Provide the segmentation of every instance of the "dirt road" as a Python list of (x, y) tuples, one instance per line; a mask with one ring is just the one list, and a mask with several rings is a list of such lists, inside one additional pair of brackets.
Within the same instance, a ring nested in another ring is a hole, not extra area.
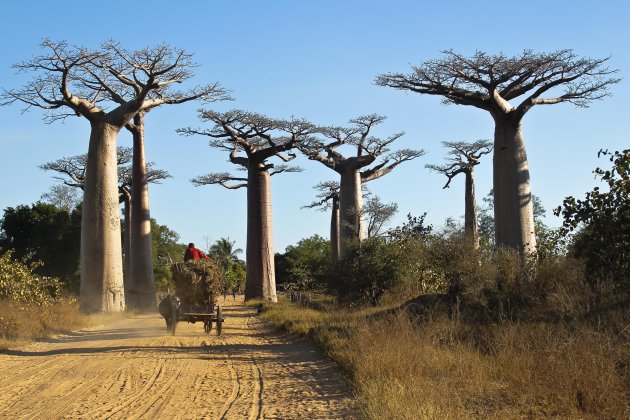
[(178, 323), (177, 336), (167, 335), (163, 318), (158, 315), (140, 315), (97, 328), (0, 354), (0, 418), (27, 418), (32, 419), (75, 418), (256, 419), (317, 419), (354, 418), (353, 401), (338, 369), (305, 339), (296, 340), (273, 331), (263, 323), (252, 309), (228, 300), (224, 307), (225, 322), (222, 336), (206, 335), (201, 324)]

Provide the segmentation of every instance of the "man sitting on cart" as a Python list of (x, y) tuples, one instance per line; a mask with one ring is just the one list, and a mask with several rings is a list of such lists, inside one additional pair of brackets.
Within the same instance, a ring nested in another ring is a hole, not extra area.
[(194, 261), (199, 260), (209, 260), (209, 258), (200, 250), (195, 247), (194, 243), (189, 243), (184, 255), (184, 262), (190, 261), (190, 260)]

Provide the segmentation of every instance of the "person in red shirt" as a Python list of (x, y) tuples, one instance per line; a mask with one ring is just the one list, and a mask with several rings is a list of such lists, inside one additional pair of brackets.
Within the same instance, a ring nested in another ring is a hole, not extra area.
[(199, 260), (208, 260), (209, 258), (200, 250), (195, 247), (194, 243), (189, 243), (184, 255), (184, 261), (186, 262), (192, 260), (194, 261)]

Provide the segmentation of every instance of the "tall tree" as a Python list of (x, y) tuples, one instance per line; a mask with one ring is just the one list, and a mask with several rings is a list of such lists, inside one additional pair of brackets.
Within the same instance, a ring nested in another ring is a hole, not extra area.
[(442, 142), (443, 146), (448, 149), (448, 154), (446, 158), (446, 163), (441, 165), (430, 164), (425, 166), (429, 169), (442, 173), (447, 177), (447, 181), (443, 188), (448, 188), (453, 178), (462, 172), (465, 176), (465, 206), (464, 227), (465, 235), (475, 248), (479, 248), (478, 219), (475, 192), (474, 169), (480, 162), (481, 156), (491, 153), (493, 147), (492, 142), (485, 140), (478, 140), (472, 143), (460, 141), (461, 142)]
[[(128, 297), (132, 284), (129, 276), (131, 263), (133, 259), (130, 244), (131, 240), (132, 212), (132, 169), (131, 164), (133, 157), (133, 152), (131, 148), (117, 147), (118, 182), (119, 202), (123, 204), (124, 222), (123, 233), (124, 279), (125, 297)], [(63, 182), (63, 186), (84, 189), (87, 160), (86, 154), (66, 157), (40, 165), (41, 169), (57, 172), (62, 175), (53, 177)], [(149, 183), (158, 183), (162, 180), (171, 177), (165, 170), (153, 169), (153, 162), (148, 162), (146, 176)]]
[[(302, 208), (315, 208), (321, 211), (331, 211), (330, 238), (332, 256), (337, 261), (340, 257), (340, 234), (339, 227), (340, 223), (339, 206), (339, 183), (334, 181), (328, 181), (317, 184), (313, 188), (317, 190), (316, 200)], [(387, 204), (382, 202), (378, 196), (368, 197), (369, 193), (366, 188), (363, 188), (363, 199), (367, 198), (363, 210), (363, 216), (365, 217), (367, 238), (382, 235), (384, 227), (397, 211), (398, 206), (394, 203)]]
[[(478, 221), (480, 237), (485, 237), (487, 242), (494, 245), (495, 230), (494, 209), (494, 191), (492, 188), (482, 200), (483, 204), (478, 209)], [(541, 198), (534, 194), (532, 194), (533, 217), (536, 228), (537, 244), (541, 240), (541, 233), (544, 237), (545, 232), (548, 228), (543, 221), (546, 214), (546, 210), (542, 204)]]
[[(376, 79), (376, 84), (424, 94), (442, 96), (446, 104), (470, 105), (489, 112), (495, 121), (493, 167), (494, 203), (496, 227), (495, 232), (497, 245), (514, 249), (524, 254), (534, 253), (536, 246), (529, 169), (522, 132), (522, 119), (533, 106), (568, 102), (580, 107), (587, 107), (590, 102), (607, 96), (609, 87), (621, 80), (612, 76), (616, 71), (604, 66), (608, 58), (598, 59), (580, 58), (571, 50), (560, 50), (549, 53), (537, 53), (527, 50), (516, 56), (510, 57), (503, 54), (490, 55), (479, 51), (469, 58), (448, 49), (443, 59), (427, 61), (412, 70), (410, 74), (392, 73), (379, 75)], [(519, 105), (512, 105), (510, 101), (523, 97)]]
[(293, 172), (300, 169), (284, 165), (275, 165), (267, 161), (275, 156), (286, 162), (297, 156), (289, 152), (314, 131), (313, 125), (301, 120), (275, 120), (253, 113), (237, 110), (220, 113), (203, 109), (200, 113), (200, 120), (214, 124), (213, 128), (204, 130), (188, 128), (179, 129), (178, 132), (187, 135), (203, 135), (212, 138), (209, 146), (229, 152), (229, 161), (247, 172), (247, 177), (234, 176), (228, 173), (213, 173), (191, 180), (196, 185), (218, 184), (229, 189), (247, 188), (247, 238), (246, 255), (247, 271), (245, 299), (262, 298), (273, 302), (277, 302), (275, 279), (273, 238), (272, 230), (271, 193), (270, 176), (284, 172)]
[[(145, 118), (149, 112), (157, 106), (180, 104), (196, 100), (207, 102), (230, 99), (225, 89), (221, 88), (217, 82), (203, 86), (199, 86), (186, 90), (176, 90), (172, 86), (165, 92), (153, 93), (152, 98), (159, 99), (139, 112), (127, 123), (126, 128), (133, 136), (133, 158), (131, 172), (131, 200), (133, 204), (130, 215), (129, 250), (133, 257), (129, 262), (130, 285), (128, 306), (139, 309), (152, 309), (155, 305), (155, 288), (153, 274), (149, 195), (150, 171), (147, 167), (145, 151)], [(108, 46), (122, 59), (115, 64), (114, 73), (126, 75), (118, 79), (123, 87), (118, 96), (112, 97), (115, 102), (121, 104), (138, 95), (143, 90), (143, 84), (135, 77), (135, 73), (127, 71), (128, 63), (135, 61), (139, 58), (150, 63), (157, 55), (171, 56), (179, 69), (173, 75), (180, 83), (192, 77), (192, 69), (196, 66), (192, 61), (192, 55), (182, 50), (163, 45), (151, 50), (142, 50), (138, 52), (127, 52), (114, 42)]]
[(328, 181), (326, 182), (321, 182), (314, 187), (318, 192), (316, 196), (317, 200), (303, 207), (306, 208), (317, 208), (321, 211), (326, 211), (331, 210), (330, 235), (331, 252), (334, 259), (338, 260), (340, 256), (339, 252), (340, 248), (340, 237), (339, 226), (340, 222), (339, 205), (339, 183), (334, 181)]
[[(45, 118), (50, 122), (71, 116), (80, 116), (88, 119), (91, 129), (86, 170), (82, 220), (81, 249), (81, 306), (84, 311), (119, 311), (125, 308), (123, 285), (116, 163), (116, 145), (118, 133), (138, 114), (174, 99), (170, 87), (188, 79), (193, 65), (185, 51), (164, 46), (144, 49), (129, 53), (122, 50), (114, 43), (110, 42), (95, 50), (71, 45), (64, 41), (56, 42), (46, 39), (41, 43), (45, 53), (13, 66), (19, 70), (34, 73), (34, 78), (20, 89), (4, 90), (3, 103), (23, 102), (27, 108), (36, 107), (49, 111)], [(129, 95), (129, 86), (139, 86), (140, 89)]]
[[(405, 133), (397, 133), (385, 139), (371, 135), (372, 128), (384, 122), (385, 117), (373, 114), (349, 120), (350, 126), (345, 128), (341, 127), (325, 127), (319, 129), (319, 135), (311, 137), (300, 145), (300, 150), (310, 159), (320, 162), (340, 175), (340, 191), (339, 195), (340, 217), (340, 256), (344, 255), (349, 243), (356, 240), (360, 241), (365, 238), (365, 228), (362, 218), (362, 184), (381, 177), (391, 172), (395, 167), (404, 162), (423, 156), (424, 150), (403, 149), (391, 152), (388, 147)], [(338, 149), (343, 146), (349, 146), (354, 149), (354, 154), (349, 157), (344, 156)]]
[[(123, 203), (124, 225), (123, 231), (122, 252), (125, 257), (123, 263), (123, 282), (126, 298), (128, 291), (128, 287), (129, 235), (131, 199), (130, 188), (130, 169), (129, 164), (132, 158), (132, 149), (118, 146), (116, 151), (117, 161), (117, 171), (119, 203)], [(81, 189), (83, 191), (85, 188), (85, 179), (87, 162), (88, 158), (87, 154), (64, 157), (54, 161), (48, 162), (39, 166), (40, 169), (52, 171), (61, 174), (53, 176), (53, 178), (61, 181), (63, 186)]]

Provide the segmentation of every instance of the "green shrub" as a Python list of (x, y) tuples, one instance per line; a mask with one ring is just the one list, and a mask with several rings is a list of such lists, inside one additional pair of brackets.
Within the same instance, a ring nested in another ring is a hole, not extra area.
[(329, 287), (338, 297), (342, 302), (377, 305), (383, 297), (386, 292), (403, 282), (407, 259), (401, 248), (394, 243), (389, 243), (381, 238), (371, 238), (364, 241), (359, 245), (350, 247), (345, 257), (333, 266), (333, 272), (329, 274)]
[(60, 290), (60, 283), (57, 278), (41, 276), (35, 274), (35, 270), (41, 266), (41, 262), (34, 262), (26, 258), (19, 260), (12, 260), (13, 252), (9, 251), (0, 256), (0, 299), (5, 299), (27, 303), (43, 304), (48, 302), (59, 294)]
[(598, 186), (586, 193), (584, 199), (577, 199), (571, 196), (564, 199), (563, 204), (555, 210), (555, 214), (564, 217), (563, 228), (567, 231), (578, 230), (569, 248), (573, 255), (584, 260), (588, 280), (598, 299), (609, 297), (620, 292), (630, 293), (630, 149), (611, 152), (601, 149), (597, 156), (605, 156), (612, 164), (610, 169), (596, 168), (593, 173), (606, 185), (603, 190)]
[(332, 263), (331, 254), (330, 242), (318, 235), (300, 240), (295, 246), (287, 246), (285, 254), (276, 254), (276, 280), (277, 284), (282, 284), (285, 290), (305, 291), (318, 290), (324, 290), (326, 283), (326, 277)]

